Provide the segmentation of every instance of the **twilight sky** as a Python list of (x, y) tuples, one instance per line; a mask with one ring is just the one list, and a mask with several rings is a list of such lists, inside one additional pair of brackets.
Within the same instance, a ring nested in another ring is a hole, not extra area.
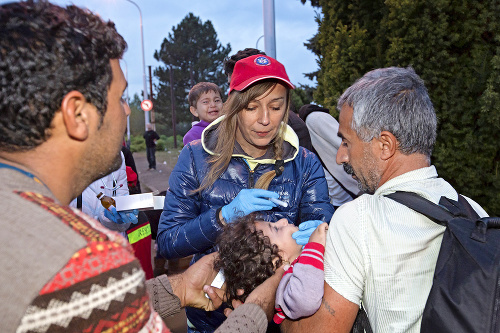
[[(159, 64), (153, 57), (154, 52), (159, 49), (163, 40), (182, 19), (190, 12), (204, 21), (211, 20), (222, 46), (231, 43), (231, 54), (246, 47), (255, 47), (259, 37), (263, 35), (263, 19), (262, 0), (134, 0), (142, 11), (146, 69), (146, 75), (148, 75), (147, 65), (156, 68)], [(314, 55), (302, 44), (314, 35), (318, 28), (314, 18), (318, 9), (312, 8), (309, 3), (303, 6), (299, 0), (275, 0), (276, 50), (277, 59), (284, 64), (292, 82), (312, 85), (316, 84), (304, 77), (303, 73), (312, 72), (318, 68)], [(103, 18), (114, 21), (120, 34), (127, 40), (128, 47), (121, 67), (127, 75), (129, 83), (129, 95), (142, 92), (142, 58), (139, 11), (133, 4), (125, 0), (52, 0), (52, 2), (62, 5), (73, 4), (89, 9), (100, 14)], [(264, 50), (264, 38), (258, 41), (258, 48)], [(1, 5), (11, 0), (0, 0)]]

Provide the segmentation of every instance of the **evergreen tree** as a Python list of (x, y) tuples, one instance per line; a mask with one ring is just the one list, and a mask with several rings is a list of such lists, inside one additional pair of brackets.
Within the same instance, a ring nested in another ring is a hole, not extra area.
[(153, 72), (160, 82), (155, 87), (157, 96), (155, 105), (157, 123), (166, 124), (166, 128), (172, 127), (170, 91), (170, 80), (172, 71), (173, 92), (176, 112), (176, 123), (190, 123), (192, 119), (187, 99), (188, 92), (193, 85), (203, 81), (216, 83), (224, 91), (228, 89), (227, 79), (223, 73), (223, 61), (231, 51), (230, 43), (223, 47), (218, 40), (217, 34), (210, 20), (203, 23), (200, 18), (189, 13), (168, 35), (164, 40), (159, 50), (155, 51), (154, 58), (164, 63)]
[(330, 0), (320, 0), (322, 11), (318, 33), (309, 43), (318, 56), (320, 69), (317, 74), (318, 86), (314, 96), (316, 101), (335, 112), (336, 101), (342, 92), (358, 78), (371, 69), (390, 66), (411, 66), (424, 79), (438, 116), (438, 137), (432, 160), (440, 175), (447, 180), (460, 192), (476, 200), (492, 215), (500, 215), (500, 37), (499, 33), (500, 2), (493, 0), (482, 1), (418, 0), (362, 0), (356, 1)]
[(133, 136), (140, 135), (142, 136), (145, 130), (145, 118), (144, 111), (140, 108), (141, 99), (136, 92), (133, 97), (128, 103), (131, 110), (130, 119), (130, 131)]
[(313, 98), (314, 88), (308, 85), (299, 84), (298, 86), (295, 86), (295, 89), (291, 90), (291, 107), (292, 111), (298, 112), (301, 107), (306, 104), (310, 104), (313, 103)]

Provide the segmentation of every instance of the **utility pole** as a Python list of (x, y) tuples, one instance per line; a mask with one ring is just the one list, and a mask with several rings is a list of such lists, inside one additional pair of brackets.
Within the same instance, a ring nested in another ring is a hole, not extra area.
[(174, 144), (174, 148), (177, 148), (176, 131), (176, 120), (175, 103), (174, 99), (173, 80), (173, 76), (172, 67), (170, 64), (169, 68), (170, 76), (170, 87), (171, 99), (172, 119), (173, 139)]
[(149, 70), (149, 75), (150, 93), (150, 98), (153, 102), (153, 108), (150, 112), (151, 122), (153, 128), (156, 132), (154, 108), (155, 102), (154, 103), (153, 98), (152, 79), (152, 73), (151, 66), (148, 66)]
[[(140, 31), (141, 37), (142, 57), (142, 61), (143, 83), (143, 100), (147, 100), (148, 99), (148, 95), (146, 83), (145, 64), (145, 57), (144, 44), (143, 29), (142, 12), (140, 8), (134, 1), (130, 0), (125, 0), (131, 3), (138, 9), (140, 18)], [(150, 122), (149, 117), (149, 111), (145, 111), (144, 113), (145, 117), (145, 127), (147, 130), (147, 126)]]
[(264, 32), (264, 40), (265, 48), (264, 50), (267, 55), (275, 59), (276, 59), (276, 50), (275, 27), (275, 13), (274, 0), (263, 0), (263, 10)]

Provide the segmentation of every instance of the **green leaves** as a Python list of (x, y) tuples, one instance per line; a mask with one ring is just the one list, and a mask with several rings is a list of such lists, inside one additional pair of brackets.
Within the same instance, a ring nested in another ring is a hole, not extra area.
[(172, 71), (172, 83), (177, 123), (189, 123), (193, 120), (187, 100), (187, 96), (191, 87), (198, 82), (212, 82), (220, 86), (223, 92), (228, 88), (227, 79), (223, 73), (223, 61), (231, 51), (230, 43), (223, 47), (218, 40), (216, 32), (210, 20), (204, 21), (190, 12), (183, 20), (168, 33), (168, 37), (164, 39), (159, 50), (155, 51), (154, 57), (165, 65), (155, 69), (154, 74), (158, 80), (155, 89), (157, 94), (155, 108), (159, 113), (158, 120), (168, 125), (167, 129), (171, 128), (172, 110), (171, 104), (170, 77), (170, 71)]
[(360, 0), (354, 1), (324, 0), (320, 2), (322, 10), (318, 33), (310, 42), (320, 64), (317, 89), (314, 95), (316, 101), (334, 112), (339, 95), (358, 78), (373, 68), (392, 66), (412, 66), (425, 82), (439, 118), (438, 139), (433, 156), (433, 161), (442, 177), (448, 180), (460, 192), (476, 200), (492, 215), (500, 215), (500, 40), (499, 30), (500, 2), (492, 0), (485, 1), (415, 0)]

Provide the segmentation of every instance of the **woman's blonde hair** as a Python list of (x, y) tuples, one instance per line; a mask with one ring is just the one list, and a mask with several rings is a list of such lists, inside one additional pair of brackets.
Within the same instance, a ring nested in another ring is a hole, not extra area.
[[(280, 82), (276, 80), (267, 80), (256, 84), (243, 91), (232, 91), (223, 107), (222, 114), (226, 116), (219, 124), (214, 135), (217, 137), (217, 143), (213, 151), (214, 154), (208, 159), (209, 170), (207, 175), (199, 188), (194, 191), (194, 193), (199, 192), (211, 186), (223, 173), (227, 168), (230, 162), (235, 144), (237, 125), (237, 114), (246, 108), (250, 102), (256, 99), (269, 91), (269, 94)], [(285, 86), (287, 93), (284, 117), (275, 138), (271, 142), (274, 149), (274, 158), (277, 162), (277, 166), (280, 174), (284, 169), (282, 158), (282, 154), (283, 144), (290, 103), (290, 89)], [(273, 178), (277, 175), (276, 170), (272, 170), (262, 175), (255, 184), (255, 188), (267, 189)]]

